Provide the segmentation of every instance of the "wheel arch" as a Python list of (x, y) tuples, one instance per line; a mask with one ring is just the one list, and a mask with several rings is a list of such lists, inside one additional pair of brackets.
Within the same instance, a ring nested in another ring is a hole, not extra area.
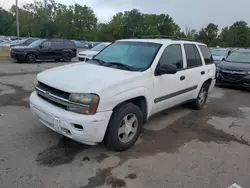
[(134, 97), (126, 100), (122, 102), (121, 102), (114, 107), (113, 110), (113, 111), (117, 109), (120, 106), (125, 103), (132, 103), (139, 107), (143, 115), (143, 122), (145, 123), (147, 121), (148, 113), (148, 104), (147, 100), (145, 96), (136, 96), (138, 97)]

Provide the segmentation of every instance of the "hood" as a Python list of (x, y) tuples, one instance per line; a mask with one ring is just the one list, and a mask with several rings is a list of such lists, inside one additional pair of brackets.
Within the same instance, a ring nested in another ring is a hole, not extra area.
[(231, 70), (240, 71), (249, 72), (250, 70), (250, 63), (246, 63), (230, 62), (226, 62), (224, 61), (217, 66), (222, 69), (227, 69)]
[(79, 52), (80, 55), (93, 56), (99, 53), (99, 51), (87, 50), (85, 51)]
[(110, 87), (114, 87), (119, 86), (122, 82), (126, 82), (130, 79), (135, 79), (134, 77), (140, 74), (139, 72), (134, 72), (117, 69), (88, 63), (77, 63), (69, 65), (62, 66), (50, 69), (38, 74), (37, 80), (45, 84), (63, 91), (71, 93), (97, 93), (104, 89), (109, 89)]
[(213, 56), (214, 61), (221, 61), (224, 57), (225, 56)]

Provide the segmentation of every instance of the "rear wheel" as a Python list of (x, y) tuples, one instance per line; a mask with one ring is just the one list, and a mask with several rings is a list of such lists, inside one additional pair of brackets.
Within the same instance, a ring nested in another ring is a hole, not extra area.
[(26, 57), (26, 62), (29, 63), (35, 63), (36, 61), (36, 56), (33, 54), (28, 54)]
[(204, 83), (201, 88), (197, 97), (193, 103), (192, 102), (192, 107), (197, 110), (198, 110), (202, 109), (205, 105), (207, 100), (208, 95), (208, 91), (209, 85), (210, 84)]
[(64, 62), (70, 62), (72, 57), (71, 58), (71, 54), (69, 53), (64, 53), (62, 58)]
[(106, 133), (104, 143), (111, 149), (117, 151), (123, 151), (128, 149), (134, 145), (138, 138), (140, 134), (143, 122), (143, 116), (141, 111), (138, 106), (137, 106), (132, 103), (125, 103), (120, 106), (114, 110), (113, 114), (110, 120), (108, 128)]

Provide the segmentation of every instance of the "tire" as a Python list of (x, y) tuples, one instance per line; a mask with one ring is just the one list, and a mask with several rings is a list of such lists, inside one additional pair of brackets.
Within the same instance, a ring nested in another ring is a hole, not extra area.
[(143, 123), (143, 115), (139, 107), (135, 105), (132, 103), (123, 103), (123, 104), (116, 108), (113, 113), (108, 126), (104, 140), (105, 145), (110, 149), (116, 151), (124, 151), (128, 149), (134, 145), (138, 138), (141, 132), (141, 130)]
[(60, 59), (55, 59), (55, 61), (60, 62)]
[(26, 57), (26, 62), (32, 64), (30, 63), (35, 63), (37, 58), (36, 59), (36, 55), (32, 54), (28, 54)]
[(195, 100), (191, 105), (192, 108), (196, 110), (200, 110), (205, 106), (208, 96), (208, 91), (209, 85), (208, 83), (204, 83), (201, 88), (197, 97)]
[(71, 54), (69, 53), (64, 53), (62, 59), (64, 62), (70, 62), (72, 58)]

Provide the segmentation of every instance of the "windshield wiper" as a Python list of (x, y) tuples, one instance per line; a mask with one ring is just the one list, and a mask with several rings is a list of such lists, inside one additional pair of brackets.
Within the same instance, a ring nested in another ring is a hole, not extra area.
[(100, 64), (102, 65), (107, 63), (106, 62), (97, 58), (94, 58), (90, 60), (96, 61)]
[(133, 71), (137, 70), (137, 69), (128, 65), (123, 64), (118, 62), (108, 62), (107, 65), (115, 65), (126, 68), (128, 70)]

